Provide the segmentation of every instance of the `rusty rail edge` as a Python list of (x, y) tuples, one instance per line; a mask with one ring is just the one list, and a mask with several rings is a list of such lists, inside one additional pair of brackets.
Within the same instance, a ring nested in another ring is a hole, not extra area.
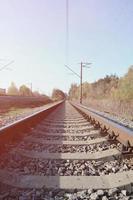
[(119, 137), (117, 138), (121, 143), (126, 144), (127, 140), (129, 140), (131, 145), (133, 145), (133, 130), (124, 126), (109, 118), (104, 116), (102, 116), (102, 114), (87, 107), (80, 104), (75, 103), (71, 102), (70, 101), (71, 105), (72, 105), (77, 109), (83, 114), (87, 114), (85, 115), (90, 116), (100, 123), (102, 127), (106, 126), (110, 131), (114, 131), (116, 135), (119, 134)]
[(12, 142), (15, 142), (19, 140), (20, 140), (20, 138), (24, 137), (24, 133), (25, 135), (30, 129), (36, 125), (43, 119), (46, 117), (60, 105), (63, 103), (64, 103), (64, 101), (60, 101), (49, 105), (44, 109), (21, 119), (14, 122), (8, 125), (1, 128), (0, 129), (0, 150), (2, 151), (8, 143), (9, 145), (11, 141)]

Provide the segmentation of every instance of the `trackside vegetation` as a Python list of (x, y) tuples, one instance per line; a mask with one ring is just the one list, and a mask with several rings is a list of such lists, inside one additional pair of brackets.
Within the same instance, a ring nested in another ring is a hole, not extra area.
[[(118, 76), (114, 75), (107, 75), (106, 77), (102, 78), (97, 81), (93, 83), (84, 82), (83, 85), (83, 103), (90, 106), (100, 110), (104, 110), (106, 112), (110, 112), (114, 114), (118, 114), (124, 117), (127, 117), (133, 120), (133, 66), (131, 66), (128, 70), (128, 71), (123, 77), (119, 78)], [(76, 101), (79, 99), (80, 93), (80, 85), (74, 84), (72, 84), (69, 91), (69, 98), (72, 100)]]

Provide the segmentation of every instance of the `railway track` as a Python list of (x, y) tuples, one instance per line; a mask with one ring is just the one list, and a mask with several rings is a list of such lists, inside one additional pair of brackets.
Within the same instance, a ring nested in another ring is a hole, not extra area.
[[(88, 113), (85, 108), (65, 102), (58, 105), (54, 105), (54, 109), (52, 108), (25, 119), (5, 128), (1, 129), (0, 134), (1, 155), (0, 156), (0, 199), (13, 200), (45, 200), (64, 199), (72, 200), (89, 199), (96, 200), (119, 199), (124, 200), (133, 199), (133, 163), (132, 144), (133, 138), (130, 134), (125, 137), (125, 130), (121, 131), (117, 128), (100, 119), (92, 114)], [(125, 146), (125, 138), (130, 140)]]

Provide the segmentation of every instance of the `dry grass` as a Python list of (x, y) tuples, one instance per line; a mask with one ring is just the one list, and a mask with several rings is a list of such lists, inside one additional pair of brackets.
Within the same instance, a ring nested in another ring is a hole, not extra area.
[(13, 107), (8, 110), (7, 110), (0, 115), (0, 127), (2, 127), (8, 124), (10, 124), (15, 121), (21, 119), (30, 115), (37, 112), (42, 110), (43, 108), (44, 110), (45, 105), (43, 106), (32, 108), (17, 108)]
[(24, 108), (32, 108), (42, 106), (46, 104), (51, 102), (51, 100), (47, 97), (48, 98), (44, 97), (29, 97), (13, 96), (0, 96), (0, 115), (4, 114), (6, 111), (6, 113), (12, 109), (14, 110)]
[(84, 104), (98, 110), (103, 111), (107, 113), (108, 113), (128, 119), (133, 121), (133, 102), (129, 101), (131, 102), (114, 101), (110, 99), (100, 99), (102, 100), (91, 99), (87, 100), (89, 99), (85, 100), (84, 99)]
[(11, 96), (0, 96), (0, 127), (1, 127), (14, 121), (20, 118), (20, 117), (22, 118), (28, 115), (33, 113), (34, 112), (38, 111), (43, 108), (44, 105), (49, 103), (52, 102), (48, 97), (29, 97)]

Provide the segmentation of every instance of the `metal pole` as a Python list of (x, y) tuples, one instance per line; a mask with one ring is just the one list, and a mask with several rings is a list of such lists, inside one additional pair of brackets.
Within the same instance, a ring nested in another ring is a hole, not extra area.
[(80, 79), (80, 102), (82, 105), (82, 63), (81, 61), (81, 66)]
[(83, 94), (83, 89), (82, 76), (82, 71), (83, 67), (88, 68), (90, 67), (86, 66), (91, 64), (93, 63), (88, 63), (82, 62), (80, 63), (81, 67), (80, 65), (81, 69), (80, 70), (80, 75), (78, 74), (69, 67), (66, 65), (64, 66), (67, 67), (72, 73), (73, 71), (73, 75), (74, 74), (80, 78), (80, 104), (82, 104)]
[(32, 82), (31, 84), (31, 97), (32, 95)]

